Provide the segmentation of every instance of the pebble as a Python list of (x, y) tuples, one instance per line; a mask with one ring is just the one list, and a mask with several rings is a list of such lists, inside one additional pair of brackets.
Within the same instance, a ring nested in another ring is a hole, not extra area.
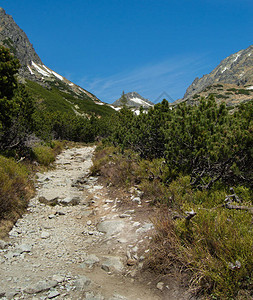
[(164, 283), (162, 282), (158, 282), (156, 286), (157, 288), (158, 289), (162, 291), (164, 286)]
[(50, 233), (46, 231), (42, 231), (41, 236), (42, 239), (46, 239), (50, 237)]

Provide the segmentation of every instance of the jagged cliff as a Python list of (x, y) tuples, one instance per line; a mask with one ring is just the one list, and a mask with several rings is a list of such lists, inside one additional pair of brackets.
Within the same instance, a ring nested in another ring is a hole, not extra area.
[(215, 94), (217, 101), (225, 101), (229, 105), (233, 105), (245, 101), (253, 100), (253, 44), (246, 49), (233, 54), (221, 61), (221, 63), (209, 74), (207, 74), (200, 78), (197, 77), (188, 88), (183, 98), (174, 102), (179, 103), (185, 101), (190, 104), (194, 104), (202, 96), (206, 97), (211, 94)]

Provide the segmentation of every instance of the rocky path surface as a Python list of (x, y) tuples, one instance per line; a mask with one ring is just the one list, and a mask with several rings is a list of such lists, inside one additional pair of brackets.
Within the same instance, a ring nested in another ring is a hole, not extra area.
[[(135, 210), (119, 211), (117, 204), (121, 200), (108, 198), (107, 188), (97, 183), (98, 178), (87, 176), (92, 163), (93, 147), (67, 149), (57, 157), (55, 169), (43, 174), (38, 174), (37, 195), (30, 201), (28, 212), (15, 225), (9, 234), (9, 239), (5, 241), (0, 241), (0, 299), (69, 299), (112, 300), (134, 300), (179, 299), (175, 293), (175, 297), (165, 298), (160, 290), (164, 288), (163, 283), (159, 283), (156, 288), (151, 289), (152, 282), (142, 282), (136, 279), (135, 275), (142, 268), (144, 256), (149, 250), (145, 248), (149, 238), (149, 233), (153, 226), (149, 221), (135, 219)], [(132, 199), (137, 207), (142, 204), (137, 190), (132, 189)]]

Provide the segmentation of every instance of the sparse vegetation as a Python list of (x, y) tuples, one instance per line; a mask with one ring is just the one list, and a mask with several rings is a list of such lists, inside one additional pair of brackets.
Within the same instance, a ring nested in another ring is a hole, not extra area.
[[(242, 295), (252, 297), (253, 258), (252, 260), (253, 232), (251, 227), (252, 217), (252, 168), (253, 155), (252, 124), (253, 102), (241, 105), (232, 115), (223, 103), (218, 107), (213, 96), (206, 100), (202, 99), (199, 105), (193, 107), (182, 104), (171, 110), (165, 100), (146, 113), (135, 116), (126, 109), (121, 111), (119, 117), (112, 126), (112, 134), (108, 140), (117, 147), (99, 149), (94, 162), (94, 171), (105, 177), (109, 184), (126, 187), (135, 184), (144, 192), (143, 197), (160, 206), (159, 216), (154, 220), (157, 232), (150, 246), (151, 251), (146, 266), (159, 273), (170, 276), (179, 272), (186, 274), (182, 278), (187, 281), (193, 293), (212, 299), (241, 299)], [(232, 185), (241, 203), (232, 202), (227, 206), (225, 200)], [(193, 217), (187, 218), (189, 212), (193, 212)], [(240, 207), (248, 208), (242, 211)]]
[(32, 193), (32, 187), (29, 181), (29, 173), (27, 169), (21, 164), (14, 161), (14, 159), (4, 157), (0, 155), (0, 238), (4, 236), (11, 227), (16, 220), (23, 214), (28, 204), (28, 200)]
[(236, 94), (250, 95), (250, 92), (252, 91), (245, 89), (238, 89), (236, 92)]

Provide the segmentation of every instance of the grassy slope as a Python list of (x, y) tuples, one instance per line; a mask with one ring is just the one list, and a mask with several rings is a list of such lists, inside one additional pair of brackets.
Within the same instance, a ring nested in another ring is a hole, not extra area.
[(78, 98), (72, 93), (67, 93), (62, 91), (57, 87), (53, 85), (52, 86), (51, 90), (43, 87), (37, 83), (27, 80), (26, 86), (28, 90), (31, 94), (36, 100), (38, 104), (43, 106), (43, 108), (51, 112), (58, 111), (68, 113), (74, 113), (73, 108), (80, 114), (84, 113), (89, 115), (93, 113), (100, 116), (108, 116), (114, 113), (114, 111), (111, 107), (104, 105), (98, 105), (93, 102), (88, 96), (83, 96)]

